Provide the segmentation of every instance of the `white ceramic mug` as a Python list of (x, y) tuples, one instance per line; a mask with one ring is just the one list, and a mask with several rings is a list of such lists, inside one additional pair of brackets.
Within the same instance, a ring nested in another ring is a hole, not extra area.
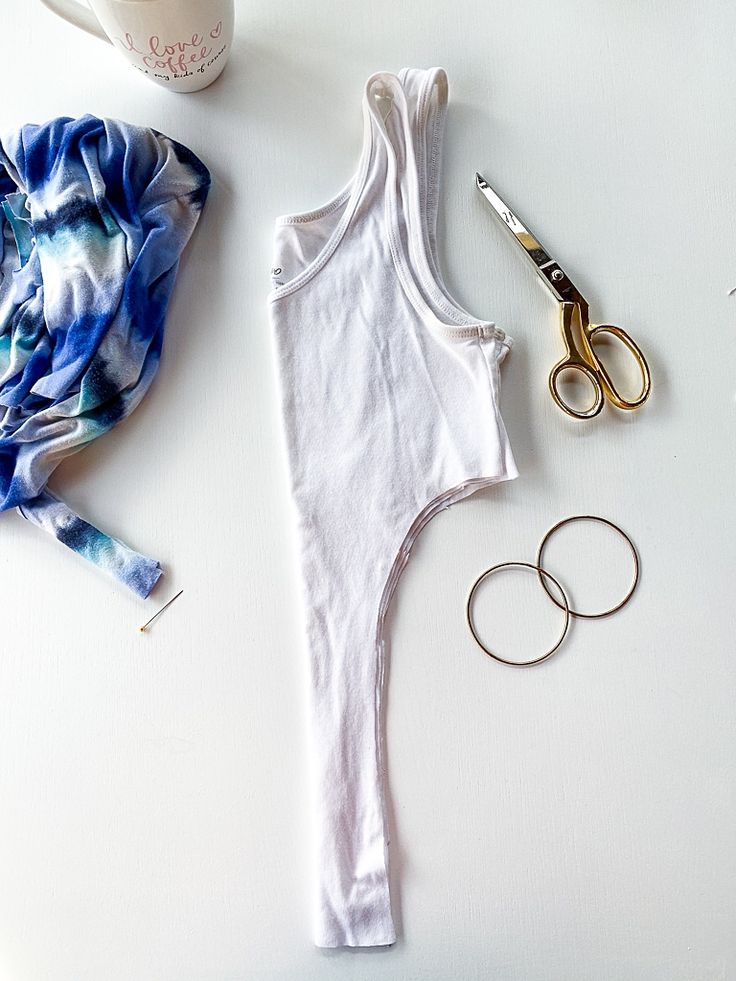
[(234, 21), (234, 0), (89, 0), (89, 6), (74, 0), (41, 0), (47, 7), (74, 25), (113, 45), (127, 60), (152, 81), (176, 92), (192, 92), (203, 88), (215, 80), (224, 68), (232, 45)]

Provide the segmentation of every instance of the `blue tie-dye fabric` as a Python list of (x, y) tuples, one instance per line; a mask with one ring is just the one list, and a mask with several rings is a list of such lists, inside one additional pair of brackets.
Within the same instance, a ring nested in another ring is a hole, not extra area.
[(66, 545), (125, 582), (141, 596), (147, 596), (162, 573), (160, 565), (92, 527), (45, 489), (48, 479), (61, 460), (105, 432), (130, 413), (146, 393), (160, 360), (165, 316), (180, 257), (204, 205), (210, 182), (208, 170), (188, 149), (155, 131), (88, 115), (78, 119), (60, 118), (40, 126), (30, 125), (0, 141), (0, 511), (15, 508)]

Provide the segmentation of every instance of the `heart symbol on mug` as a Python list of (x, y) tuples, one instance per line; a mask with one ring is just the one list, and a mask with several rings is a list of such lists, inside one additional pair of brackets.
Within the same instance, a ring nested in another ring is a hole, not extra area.
[(222, 21), (220, 20), (214, 28), (210, 32), (210, 36), (212, 39), (216, 39), (220, 37), (222, 29)]

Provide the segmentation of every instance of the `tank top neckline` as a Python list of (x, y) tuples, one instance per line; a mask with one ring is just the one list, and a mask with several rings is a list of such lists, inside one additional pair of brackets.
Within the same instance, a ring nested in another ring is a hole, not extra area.
[[(512, 340), (491, 321), (478, 320), (457, 303), (447, 290), (442, 279), (434, 246), (434, 230), (438, 192), (438, 161), (441, 147), (448, 92), (447, 76), (443, 69), (437, 68), (425, 73), (417, 97), (417, 106), (413, 128), (405, 90), (409, 70), (403, 69), (398, 75), (385, 71), (375, 73), (366, 82), (363, 93), (363, 143), (356, 173), (339, 193), (320, 208), (311, 211), (280, 216), (276, 225), (307, 223), (329, 215), (345, 204), (342, 215), (317, 255), (293, 278), (269, 293), (269, 301), (279, 300), (299, 290), (320, 271), (334, 254), (346, 234), (365, 190), (373, 156), (382, 142), (386, 156), (387, 172), (384, 200), (386, 228), (393, 261), (401, 286), (417, 313), (429, 328), (451, 340), (466, 340), (474, 338), (494, 338), (510, 348)], [(376, 104), (376, 95), (387, 95), (390, 100), (390, 112), (397, 112), (401, 139), (397, 147)], [(399, 187), (404, 192), (407, 203), (407, 242), (402, 241)], [(431, 149), (426, 153), (425, 139), (429, 132)], [(437, 96), (434, 106), (431, 101), (436, 88)]]

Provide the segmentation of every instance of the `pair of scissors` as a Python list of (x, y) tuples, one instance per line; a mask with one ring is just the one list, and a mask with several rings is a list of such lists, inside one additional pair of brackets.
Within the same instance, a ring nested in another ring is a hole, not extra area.
[[(560, 325), (567, 353), (553, 368), (549, 377), (549, 388), (555, 403), (567, 414), (578, 419), (594, 418), (600, 412), (606, 398), (619, 409), (632, 410), (642, 405), (648, 399), (651, 389), (651, 379), (649, 367), (640, 348), (622, 328), (610, 324), (592, 325), (589, 320), (589, 305), (557, 262), (551, 258), (538, 241), (500, 198), (481, 175), (476, 173), (476, 185), (489, 203), (494, 212), (510, 231), (532, 261), (538, 273), (560, 303)], [(626, 399), (618, 391), (606, 367), (596, 355), (593, 346), (594, 339), (606, 334), (613, 336), (623, 343), (635, 360), (641, 375), (642, 387), (639, 395), (633, 400)], [(592, 385), (595, 395), (594, 404), (587, 410), (577, 409), (564, 400), (559, 389), (559, 381), (562, 373), (569, 370), (581, 372)]]

